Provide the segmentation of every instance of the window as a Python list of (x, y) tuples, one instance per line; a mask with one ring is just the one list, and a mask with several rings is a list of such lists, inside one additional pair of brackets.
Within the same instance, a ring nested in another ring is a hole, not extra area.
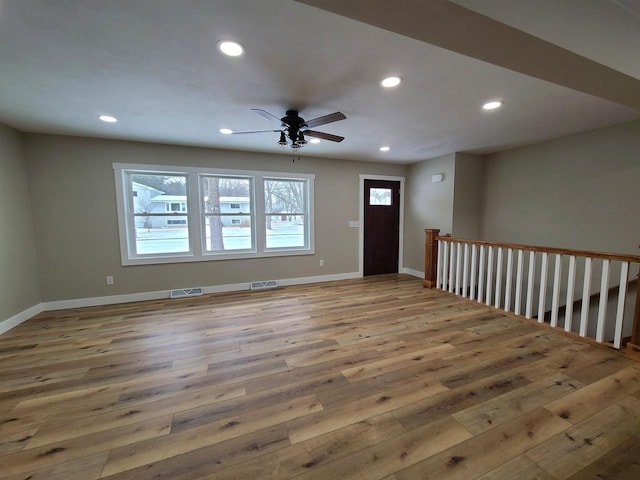
[[(248, 205), (245, 212), (237, 212), (229, 213), (229, 209), (235, 209), (232, 205), (237, 205), (239, 210), (239, 204), (230, 203), (225, 197), (232, 194), (245, 197), (248, 202), (251, 197), (253, 178), (249, 177), (231, 177), (208, 175), (201, 175), (202, 209), (204, 213), (205, 248), (206, 252), (253, 251), (255, 246), (253, 231), (254, 218)], [(225, 228), (234, 224), (239, 224), (245, 226), (233, 231)]]
[(369, 205), (381, 205), (388, 206), (392, 205), (392, 190), (385, 188), (370, 188), (370, 196)]
[[(184, 174), (132, 172), (128, 174), (127, 188), (129, 203), (129, 251), (132, 256), (178, 254), (184, 254), (190, 252), (189, 241), (189, 235), (186, 216), (175, 214), (180, 212), (180, 201), (176, 210), (168, 208), (172, 201), (168, 196), (181, 197), (186, 201), (186, 192), (187, 178)], [(181, 222), (184, 228), (163, 229), (170, 222)], [(141, 185), (147, 188), (137, 189), (137, 194), (133, 194), (133, 184)]]
[(306, 200), (307, 196), (305, 186), (307, 182), (298, 180), (264, 179), (265, 214), (266, 240), (266, 248), (305, 248), (305, 232), (308, 227)]
[(313, 238), (313, 175), (234, 171), (177, 167), (159, 167), (143, 165), (114, 164), (122, 261), (123, 265), (214, 260), (314, 253)]
[(167, 202), (166, 205), (166, 211), (175, 213), (176, 212), (187, 212), (186, 203), (182, 202)]

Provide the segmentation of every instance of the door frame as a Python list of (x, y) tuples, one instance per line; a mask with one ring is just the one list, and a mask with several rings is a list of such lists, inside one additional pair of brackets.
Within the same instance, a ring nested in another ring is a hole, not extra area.
[(358, 272), (360, 277), (364, 277), (364, 193), (365, 189), (364, 184), (365, 180), (383, 180), (400, 182), (400, 201), (399, 224), (399, 233), (398, 270), (399, 274), (403, 272), (403, 249), (404, 215), (404, 193), (405, 177), (379, 175), (371, 174), (359, 174), (359, 181), (360, 183), (359, 192), (359, 270)]

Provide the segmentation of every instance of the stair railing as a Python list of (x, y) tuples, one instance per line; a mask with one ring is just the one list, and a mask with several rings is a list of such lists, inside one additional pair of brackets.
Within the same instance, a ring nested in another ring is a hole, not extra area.
[[(426, 229), (425, 270), (424, 286), (451, 293), (523, 318), (537, 322), (607, 347), (619, 350), (626, 346), (626, 355), (640, 360), (640, 281), (632, 282), (636, 289), (628, 296), (629, 274), (634, 271), (640, 277), (640, 256), (471, 240), (453, 238), (449, 235), (440, 235), (439, 229)], [(592, 287), (597, 288), (599, 282), (597, 313), (590, 308), (593, 297)], [(609, 297), (617, 297), (615, 309), (610, 308)], [(545, 313), (551, 311), (550, 319), (545, 324)], [(611, 273), (619, 273), (619, 282)], [(630, 303), (635, 293), (635, 307)], [(615, 310), (609, 315), (608, 310)]]

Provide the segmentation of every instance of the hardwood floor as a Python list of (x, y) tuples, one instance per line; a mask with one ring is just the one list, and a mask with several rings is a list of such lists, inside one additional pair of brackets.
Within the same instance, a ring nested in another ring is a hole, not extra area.
[(401, 274), (384, 276), (256, 292), (245, 292), (45, 313), (0, 336), (0, 478), (9, 480), (186, 479), (466, 479), (497, 480), (640, 479), (640, 365), (620, 355), (423, 287), (419, 279)]

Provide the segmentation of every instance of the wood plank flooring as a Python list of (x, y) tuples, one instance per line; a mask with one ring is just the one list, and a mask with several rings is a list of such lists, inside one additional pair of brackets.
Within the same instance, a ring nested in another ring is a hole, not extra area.
[(399, 480), (432, 479), (526, 480), (639, 479), (640, 471), (640, 365), (615, 353), (421, 286), (420, 280), (406, 275), (386, 275), (361, 279), (276, 289), (51, 312), (47, 312), (0, 336), (0, 480), (288, 479), (362, 479)]

